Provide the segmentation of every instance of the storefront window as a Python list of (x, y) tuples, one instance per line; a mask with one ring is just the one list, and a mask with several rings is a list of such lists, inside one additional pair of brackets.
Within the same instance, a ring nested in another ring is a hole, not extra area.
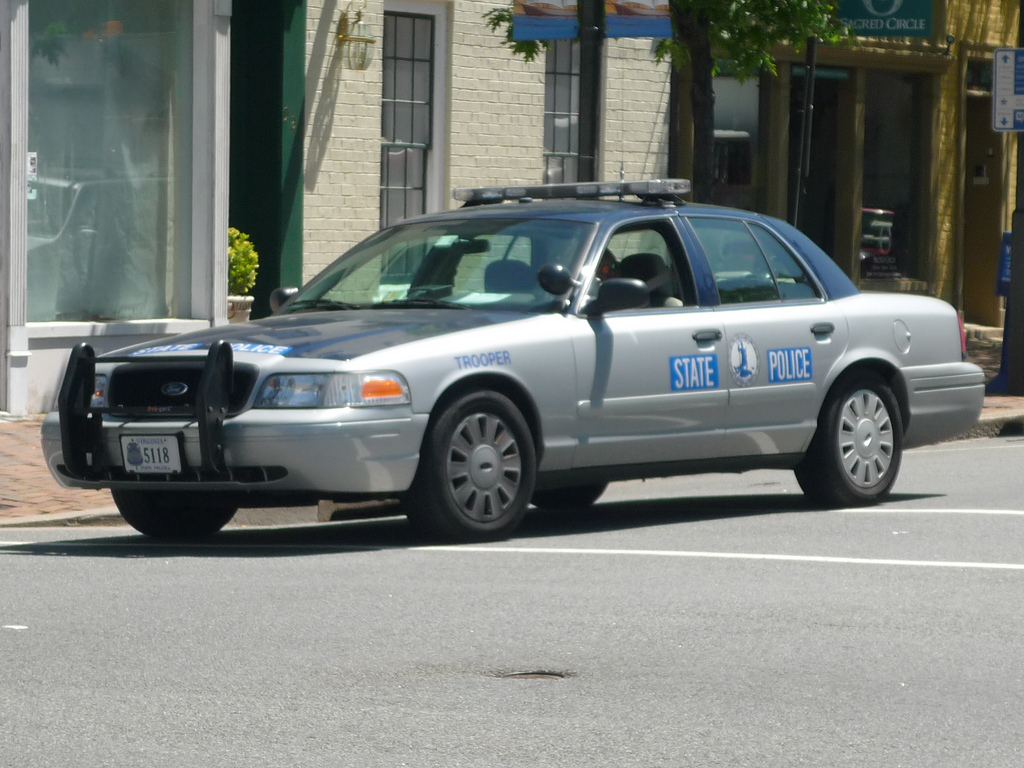
[(28, 320), (112, 321), (187, 315), (188, 280), (188, 235), (190, 228), (191, 107), (191, 8), (188, 0), (33, 0), (30, 7), (28, 254)]
[(716, 97), (715, 108), (715, 150), (713, 203), (754, 210), (756, 193), (754, 172), (758, 140), (759, 102), (759, 88), (757, 77), (742, 81), (730, 76), (718, 76), (714, 83)]
[(921, 121), (921, 77), (887, 72), (868, 72), (866, 87), (861, 260), (861, 278), (869, 279), (918, 278), (921, 260), (918, 213)]

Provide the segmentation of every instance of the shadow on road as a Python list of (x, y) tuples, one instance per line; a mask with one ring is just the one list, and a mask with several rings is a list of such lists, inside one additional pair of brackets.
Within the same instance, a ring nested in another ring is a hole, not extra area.
[[(0, 545), (0, 554), (43, 556), (133, 558), (261, 558), (305, 556), (424, 547), (434, 543), (420, 538), (403, 517), (379, 517), (370, 519), (280, 527), (229, 528), (207, 539), (195, 542), (160, 541), (132, 533), (94, 538)], [(808, 506), (800, 495), (757, 495), (671, 498), (639, 501), (633, 500), (600, 503), (587, 510), (556, 512), (532, 509), (512, 540), (556, 537), (710, 521), (729, 518), (822, 511)], [(890, 502), (921, 500), (935, 497), (927, 494), (892, 494)]]

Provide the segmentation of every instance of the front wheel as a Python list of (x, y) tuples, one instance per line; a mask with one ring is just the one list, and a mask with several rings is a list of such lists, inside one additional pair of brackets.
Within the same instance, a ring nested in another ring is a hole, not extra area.
[(533, 492), (536, 474), (535, 448), (529, 427), (515, 404), (505, 396), (493, 391), (480, 391), (463, 396), (449, 405), (431, 427), (425, 439), (416, 476), (403, 501), (406, 514), (414, 526), (432, 538), (461, 541), (480, 541), (501, 539), (510, 535), (523, 519)]
[(889, 386), (876, 373), (860, 372), (839, 383), (827, 397), (821, 412), (817, 431), (804, 458), (794, 472), (804, 493), (814, 502), (824, 506), (856, 506), (880, 501), (889, 494), (900, 470), (903, 447), (903, 426), (898, 404)]
[(155, 538), (174, 539), (196, 539), (211, 535), (221, 530), (231, 519), (237, 511), (237, 506), (220, 503), (212, 503), (197, 494), (173, 493), (160, 493), (152, 491), (122, 490), (111, 490), (114, 502), (125, 521), (139, 532)]

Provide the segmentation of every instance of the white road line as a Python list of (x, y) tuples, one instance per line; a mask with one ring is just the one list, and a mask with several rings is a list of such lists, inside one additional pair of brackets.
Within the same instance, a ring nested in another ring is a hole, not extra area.
[(907, 566), (922, 567), (1024, 571), (1024, 564), (945, 561), (926, 561), (790, 555), (710, 552), (618, 549), (588, 549), (466, 546), (431, 546), (411, 548), (418, 551), (467, 552), (478, 553), (556, 554), (579, 555), (605, 555), (651, 557), (754, 560), (846, 564)]
[(1017, 449), (1024, 448), (1024, 440), (1017, 439), (1013, 442), (998, 441), (994, 444), (983, 442), (992, 440), (992, 437), (982, 439), (965, 441), (952, 447), (924, 446), (909, 450), (904, 453), (904, 458), (920, 455), (937, 453), (970, 452), (988, 450), (997, 450), (1004, 451), (1008, 449)]
[(975, 515), (1001, 515), (1024, 516), (1024, 510), (966, 509), (924, 508), (925, 509), (893, 507), (865, 507), (863, 508), (850, 508), (833, 510), (837, 512), (857, 514), (882, 514), (889, 513), (912, 514), (952, 514)]
[[(187, 545), (191, 549), (216, 549), (331, 550), (341, 552), (402, 552), (407, 551), (482, 554), (503, 554), (584, 555), (743, 560), (891, 566), (1024, 571), (1024, 564), (950, 561), (909, 560), (746, 553), (627, 549), (519, 547), (475, 545), (431, 545), (414, 547), (336, 544), (265, 544), (212, 542)], [(0, 546), (25, 545), (44, 546), (48, 543), (59, 544), (61, 548), (93, 546), (87, 539), (75, 542), (0, 542)], [(180, 548), (185, 545), (165, 542), (145, 542), (144, 547), (153, 549)], [(107, 543), (103, 546), (126, 547), (141, 546), (136, 542), (119, 544)]]

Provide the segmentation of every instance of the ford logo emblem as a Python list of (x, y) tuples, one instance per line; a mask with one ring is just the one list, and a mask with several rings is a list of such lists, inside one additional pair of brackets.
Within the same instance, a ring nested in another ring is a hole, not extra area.
[(172, 397), (177, 397), (185, 394), (189, 389), (188, 385), (182, 382), (169, 382), (161, 385), (161, 391), (164, 395)]

